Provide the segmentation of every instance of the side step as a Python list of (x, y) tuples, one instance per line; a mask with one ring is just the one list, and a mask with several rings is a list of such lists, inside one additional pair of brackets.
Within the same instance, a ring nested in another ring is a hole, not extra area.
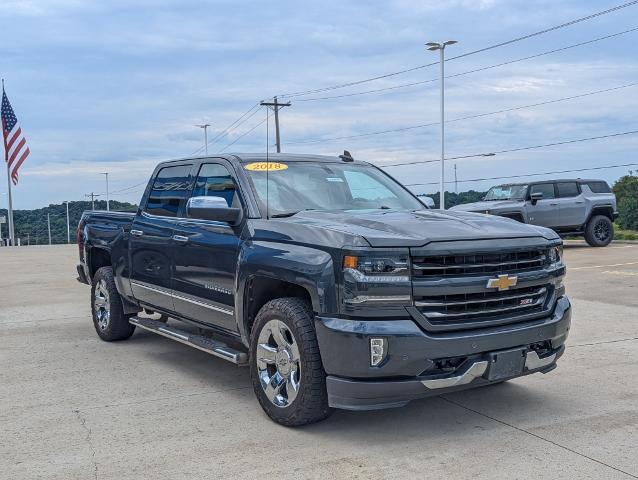
[(166, 323), (151, 319), (143, 318), (134, 316), (129, 319), (129, 322), (137, 327), (163, 336), (184, 344), (239, 365), (246, 365), (248, 362), (248, 354), (230, 347), (222, 342), (203, 336), (184, 331), (168, 326)]

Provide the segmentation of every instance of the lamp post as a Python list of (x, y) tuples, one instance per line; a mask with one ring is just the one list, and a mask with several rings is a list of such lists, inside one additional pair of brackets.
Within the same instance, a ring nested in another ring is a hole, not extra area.
[(102, 175), (105, 175), (106, 185), (106, 210), (109, 211), (110, 211), (109, 202), (109, 186), (108, 177), (109, 173), (107, 172), (103, 172)]
[(70, 230), (69, 211), (69, 201), (65, 201), (64, 203), (66, 204), (66, 209), (67, 229), (67, 243), (71, 244), (70, 239)]
[(458, 43), (456, 40), (449, 40), (442, 43), (430, 42), (426, 43), (428, 50), (433, 51), (440, 50), (440, 115), (441, 137), (441, 166), (440, 189), (440, 209), (445, 210), (444, 186), (445, 180), (444, 176), (445, 172), (444, 162), (445, 158), (445, 154), (444, 107), (444, 55), (445, 47), (451, 45)]
[(203, 124), (201, 125), (195, 125), (196, 127), (201, 128), (204, 130), (204, 140), (205, 154), (208, 155), (208, 149), (207, 132), (207, 128), (211, 125), (209, 124)]

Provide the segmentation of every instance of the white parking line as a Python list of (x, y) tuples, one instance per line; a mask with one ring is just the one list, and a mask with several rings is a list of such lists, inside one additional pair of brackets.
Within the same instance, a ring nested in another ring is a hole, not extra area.
[(601, 273), (607, 274), (625, 276), (638, 276), (638, 273), (634, 272), (616, 271), (604, 271)]
[(585, 269), (602, 268), (614, 267), (632, 265), (637, 265), (638, 263), (638, 262), (629, 262), (625, 263), (614, 264), (602, 265), (588, 266), (576, 267), (568, 268), (569, 271)]

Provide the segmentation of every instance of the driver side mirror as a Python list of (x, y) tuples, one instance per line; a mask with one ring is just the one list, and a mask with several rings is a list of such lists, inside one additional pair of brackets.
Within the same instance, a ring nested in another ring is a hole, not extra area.
[(186, 208), (187, 217), (190, 218), (217, 221), (226, 222), (232, 226), (238, 225), (241, 221), (243, 214), (242, 209), (229, 207), (226, 200), (222, 197), (210, 196), (200, 196), (198, 197), (192, 197), (188, 200)]
[(531, 193), (530, 197), (532, 205), (535, 205), (539, 200), (543, 199), (543, 193), (541, 192), (533, 192), (535, 193)]

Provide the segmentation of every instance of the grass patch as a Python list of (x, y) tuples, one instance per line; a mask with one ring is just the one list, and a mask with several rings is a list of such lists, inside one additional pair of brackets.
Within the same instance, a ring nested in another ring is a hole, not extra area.
[(638, 240), (638, 231), (630, 230), (624, 230), (620, 228), (617, 224), (614, 224), (614, 240), (631, 240), (635, 241)]

